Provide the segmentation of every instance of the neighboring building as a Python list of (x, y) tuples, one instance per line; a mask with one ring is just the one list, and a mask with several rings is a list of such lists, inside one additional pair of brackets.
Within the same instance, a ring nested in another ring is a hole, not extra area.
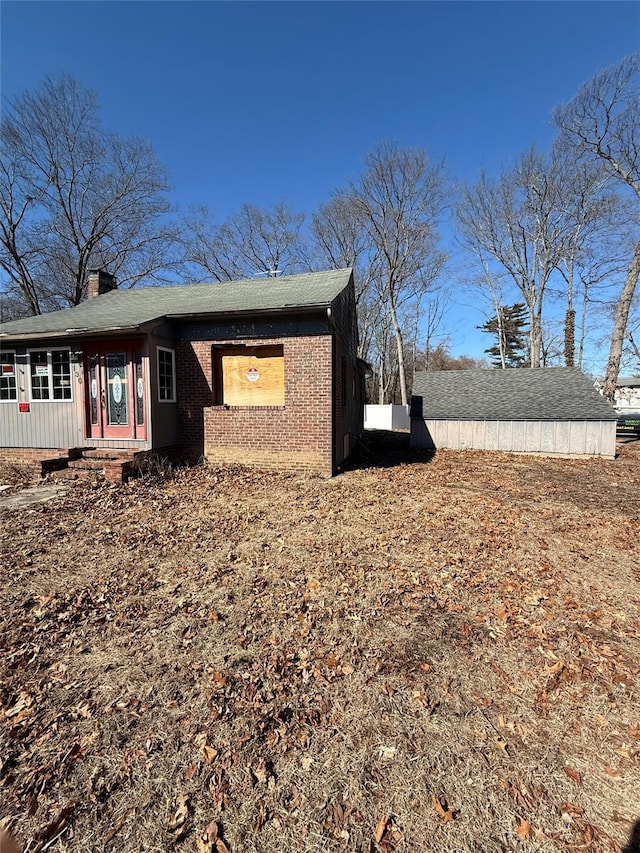
[(0, 325), (0, 459), (33, 459), (66, 454), (67, 449), (90, 448), (132, 453), (164, 450), (196, 460), (203, 457), (215, 463), (240, 463), (333, 475), (343, 463), (362, 429), (364, 394), (363, 363), (357, 359), (357, 328), (352, 270), (348, 269), (275, 278), (221, 283), (120, 290), (106, 273), (94, 270), (89, 277), (89, 298), (77, 307)]
[(616, 412), (600, 395), (589, 378), (576, 368), (559, 367), (530, 369), (439, 371), (417, 373), (414, 378), (411, 417), (411, 446), (419, 448), (478, 449), (547, 454), (615, 456)]
[(620, 376), (617, 381), (614, 399), (614, 406), (619, 413), (624, 414), (628, 412), (640, 412), (640, 377), (624, 377)]

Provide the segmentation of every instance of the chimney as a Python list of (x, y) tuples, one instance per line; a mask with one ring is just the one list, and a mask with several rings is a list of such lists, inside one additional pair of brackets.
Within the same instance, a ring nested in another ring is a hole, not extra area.
[(90, 299), (108, 292), (117, 288), (117, 283), (115, 277), (103, 270), (89, 270), (88, 274), (87, 293), (87, 298)]

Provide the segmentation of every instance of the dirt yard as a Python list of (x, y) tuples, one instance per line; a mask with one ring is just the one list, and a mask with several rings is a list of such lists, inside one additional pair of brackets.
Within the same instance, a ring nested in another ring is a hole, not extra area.
[(438, 452), (431, 461), (396, 447), (372, 448), (363, 464), (329, 481), (235, 469), (182, 469), (163, 479), (151, 476), (120, 486), (77, 481), (46, 502), (0, 512), (0, 812), (25, 851), (184, 851), (206, 853), (477, 851), (638, 851), (633, 828), (640, 815), (640, 443), (625, 445), (617, 461), (557, 460), (474, 452)]

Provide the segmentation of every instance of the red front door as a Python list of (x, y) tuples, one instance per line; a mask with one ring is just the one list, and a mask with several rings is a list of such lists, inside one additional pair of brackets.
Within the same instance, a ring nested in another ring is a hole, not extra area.
[(87, 419), (87, 436), (93, 438), (146, 439), (145, 381), (141, 344), (119, 342), (114, 344), (99, 344), (85, 352), (85, 400)]

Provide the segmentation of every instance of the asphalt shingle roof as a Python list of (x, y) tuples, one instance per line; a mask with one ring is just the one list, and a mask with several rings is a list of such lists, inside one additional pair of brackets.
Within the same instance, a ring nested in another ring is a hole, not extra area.
[(71, 330), (87, 332), (101, 332), (118, 329), (131, 329), (162, 317), (188, 317), (194, 315), (214, 315), (291, 310), (315, 307), (328, 307), (349, 282), (351, 268), (273, 278), (250, 279), (223, 283), (177, 285), (112, 291), (84, 302), (75, 307), (37, 316), (0, 324), (0, 335), (15, 336), (67, 333)]
[(414, 377), (413, 394), (423, 398), (423, 415), (425, 419), (442, 420), (615, 420), (618, 414), (598, 392), (590, 379), (577, 368), (555, 367), (556, 368), (484, 369), (453, 371), (419, 372)]

